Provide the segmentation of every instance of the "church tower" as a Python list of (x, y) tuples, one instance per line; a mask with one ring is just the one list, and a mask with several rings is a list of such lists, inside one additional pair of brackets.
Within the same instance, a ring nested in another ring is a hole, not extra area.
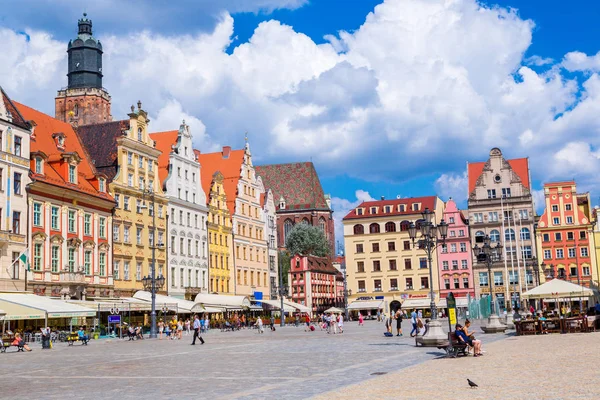
[(70, 123), (74, 126), (89, 125), (112, 121), (111, 110), (111, 98), (107, 91), (102, 87), (102, 45), (92, 34), (92, 22), (84, 12), (83, 18), (78, 21), (78, 36), (69, 42), (67, 50), (68, 56), (68, 86), (58, 91), (55, 101), (55, 117), (62, 121)]

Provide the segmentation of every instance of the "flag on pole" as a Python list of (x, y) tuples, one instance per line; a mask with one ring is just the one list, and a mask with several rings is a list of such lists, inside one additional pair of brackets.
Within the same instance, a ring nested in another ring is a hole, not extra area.
[(25, 266), (27, 271), (29, 272), (30, 270), (30, 266), (27, 253), (28, 253), (27, 249), (19, 256), (18, 260), (22, 262)]

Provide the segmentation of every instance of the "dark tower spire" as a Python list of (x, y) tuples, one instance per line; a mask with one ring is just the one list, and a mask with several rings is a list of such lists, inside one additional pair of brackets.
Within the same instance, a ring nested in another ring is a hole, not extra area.
[(95, 39), (92, 35), (92, 21), (88, 18), (85, 12), (82, 17), (78, 22), (78, 36), (69, 42), (67, 51), (68, 53), (68, 88), (102, 88), (102, 46), (99, 40)]

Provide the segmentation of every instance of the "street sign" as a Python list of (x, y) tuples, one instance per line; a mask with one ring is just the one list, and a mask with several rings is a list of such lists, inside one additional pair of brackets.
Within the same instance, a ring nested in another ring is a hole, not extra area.
[(108, 318), (108, 323), (120, 323), (121, 321), (121, 316), (119, 315), (109, 315)]
[(447, 297), (448, 317), (449, 318), (450, 330), (451, 331), (452, 326), (456, 325), (457, 321), (456, 312), (456, 301), (454, 296), (452, 292), (450, 292)]

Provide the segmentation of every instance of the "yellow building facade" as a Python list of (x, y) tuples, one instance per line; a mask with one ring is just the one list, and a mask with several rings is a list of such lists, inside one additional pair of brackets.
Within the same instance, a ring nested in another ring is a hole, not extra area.
[(227, 204), (227, 198), (224, 187), (224, 178), (220, 171), (216, 171), (212, 177), (208, 198), (209, 211), (208, 216), (209, 252), (209, 289), (210, 293), (226, 294), (233, 294), (233, 280), (231, 260), (232, 260), (232, 231), (231, 216)]
[[(115, 296), (130, 296), (138, 290), (143, 290), (142, 278), (150, 275), (153, 258), (153, 247), (155, 251), (155, 260), (156, 276), (166, 276), (166, 252), (165, 239), (167, 224), (167, 200), (162, 190), (158, 173), (158, 158), (160, 153), (148, 133), (149, 120), (139, 101), (137, 111), (133, 106), (128, 120), (117, 121), (101, 124), (79, 127), (78, 132), (82, 137), (97, 169), (107, 175), (111, 181), (109, 185), (109, 192), (115, 199), (116, 207), (113, 220), (113, 264)], [(167, 282), (162, 291), (166, 293)], [(156, 212), (155, 221), (152, 215)]]
[[(433, 286), (436, 304), (439, 300), (439, 279), (437, 253), (433, 251), (433, 272), (431, 281), (426, 251), (414, 246), (407, 230), (411, 223), (417, 224), (426, 208), (434, 212), (434, 223), (440, 223), (443, 214), (444, 204), (437, 196), (364, 202), (348, 213), (343, 219), (346, 262), (347, 286), (352, 292), (348, 303), (358, 300), (382, 300), (382, 311), (396, 310), (402, 303), (404, 308), (412, 308), (429, 309), (430, 286)], [(363, 310), (375, 313), (377, 310)]]

